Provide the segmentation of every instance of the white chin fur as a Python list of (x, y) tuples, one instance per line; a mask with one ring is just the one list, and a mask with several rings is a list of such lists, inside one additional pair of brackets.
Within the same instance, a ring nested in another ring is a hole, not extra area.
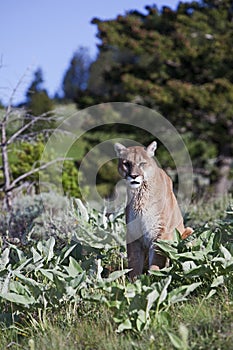
[(136, 189), (140, 187), (141, 185), (141, 183), (136, 183), (138, 184), (133, 183), (129, 183), (129, 187), (132, 189)]
[(142, 179), (140, 178), (136, 179), (128, 178), (127, 179), (128, 186), (132, 189), (136, 189), (139, 188), (142, 184)]

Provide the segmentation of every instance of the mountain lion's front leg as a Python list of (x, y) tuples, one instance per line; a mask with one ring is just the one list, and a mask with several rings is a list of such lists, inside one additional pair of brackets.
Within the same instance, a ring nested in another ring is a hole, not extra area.
[(159, 270), (167, 265), (168, 261), (168, 260), (162, 253), (158, 247), (156, 247), (156, 243), (154, 242), (152, 242), (149, 249), (149, 270)]
[(129, 277), (132, 281), (133, 280), (138, 276), (142, 274), (143, 272), (145, 257), (145, 251), (141, 243), (140, 239), (139, 239), (127, 244), (128, 267), (128, 268), (132, 269), (129, 273)]

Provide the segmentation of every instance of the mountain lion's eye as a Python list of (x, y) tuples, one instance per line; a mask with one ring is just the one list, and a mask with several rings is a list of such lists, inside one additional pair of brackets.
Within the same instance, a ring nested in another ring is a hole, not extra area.
[(140, 164), (139, 162), (139, 167), (144, 167), (146, 164), (146, 162), (141, 162)]
[(127, 160), (123, 160), (123, 162), (122, 162), (125, 167), (129, 167), (130, 165), (130, 164)]

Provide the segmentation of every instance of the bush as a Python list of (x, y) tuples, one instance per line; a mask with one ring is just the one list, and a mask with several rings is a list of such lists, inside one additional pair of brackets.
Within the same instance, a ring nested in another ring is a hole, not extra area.
[[(50, 313), (62, 308), (79, 308), (79, 316), (84, 317), (86, 308), (95, 309), (97, 304), (108, 311), (112, 318), (118, 332), (129, 331), (139, 334), (155, 323), (163, 327), (171, 324), (170, 312), (174, 304), (182, 303), (190, 299), (190, 294), (202, 297), (204, 301), (212, 298), (214, 294), (224, 292), (227, 298), (232, 298), (233, 258), (233, 249), (232, 234), (233, 228), (232, 207), (229, 207), (225, 220), (218, 220), (212, 225), (206, 225), (199, 228), (185, 241), (177, 234), (174, 241), (158, 241), (158, 245), (171, 262), (170, 267), (141, 276), (134, 284), (128, 281), (125, 267), (124, 220), (121, 212), (107, 217), (104, 212), (100, 213), (88, 208), (79, 200), (70, 200), (66, 198), (45, 194), (42, 197), (33, 197), (34, 207), (32, 205), (32, 198), (26, 197), (19, 202), (15, 202), (15, 214), (11, 222), (16, 222), (11, 226), (13, 231), (24, 222), (32, 224), (30, 231), (25, 231), (20, 244), (7, 238), (4, 240), (0, 256), (0, 304), (3, 318), (17, 321), (24, 322), (32, 317), (40, 318), (41, 311)], [(185, 339), (180, 343), (172, 332), (169, 337), (181, 349)]]

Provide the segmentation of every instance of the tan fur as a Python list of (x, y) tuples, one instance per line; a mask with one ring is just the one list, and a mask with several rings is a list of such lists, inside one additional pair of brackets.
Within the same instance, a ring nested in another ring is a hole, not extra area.
[(115, 144), (115, 149), (119, 159), (118, 169), (121, 176), (126, 179), (127, 185), (127, 189), (128, 203), (126, 209), (127, 237), (127, 252), (129, 268), (133, 270), (129, 274), (131, 280), (142, 273), (145, 266), (152, 270), (157, 270), (166, 266), (167, 260), (161, 253), (156, 246), (157, 239), (172, 240), (176, 228), (180, 233), (182, 238), (187, 238), (193, 231), (190, 227), (184, 228), (183, 219), (177, 201), (173, 192), (172, 181), (164, 171), (158, 167), (153, 158), (154, 152), (157, 146), (155, 140), (146, 148), (138, 146), (127, 148), (119, 143)]

